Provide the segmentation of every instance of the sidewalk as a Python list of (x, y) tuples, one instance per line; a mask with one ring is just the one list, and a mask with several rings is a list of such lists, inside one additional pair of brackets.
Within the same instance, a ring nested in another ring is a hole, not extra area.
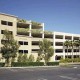
[(60, 67), (58, 66), (28, 66), (26, 67), (0, 67), (0, 69), (3, 68), (1, 69), (8, 68), (49, 68)]

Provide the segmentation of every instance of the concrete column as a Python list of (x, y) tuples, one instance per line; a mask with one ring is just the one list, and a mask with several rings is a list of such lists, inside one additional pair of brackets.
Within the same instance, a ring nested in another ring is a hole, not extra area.
[(44, 23), (42, 24), (43, 28), (42, 30), (43, 34), (42, 32), (42, 37), (44, 40)]
[[(79, 55), (79, 59), (80, 57), (80, 45), (79, 48), (79, 54), (78, 52)], [(80, 41), (80, 36), (79, 39)]]
[(65, 54), (66, 56), (65, 51), (64, 43), (65, 41), (65, 33), (63, 36), (63, 59), (65, 59)]
[(56, 54), (55, 53), (55, 32), (53, 32), (53, 46), (54, 52), (54, 56), (53, 60), (55, 61)]
[[(74, 50), (72, 48), (72, 60), (74, 57)], [(73, 40), (73, 34), (72, 36), (72, 42)]]
[(30, 20), (29, 30), (30, 32), (29, 33), (29, 37), (33, 36), (31, 34), (32, 25)]
[[(54, 54), (51, 58), (52, 63), (54, 60), (55, 62), (55, 58)], [(54, 32), (52, 33), (53, 35), (53, 44), (52, 48), (54, 49)], [(54, 52), (53, 51), (53, 53), (54, 53)]]

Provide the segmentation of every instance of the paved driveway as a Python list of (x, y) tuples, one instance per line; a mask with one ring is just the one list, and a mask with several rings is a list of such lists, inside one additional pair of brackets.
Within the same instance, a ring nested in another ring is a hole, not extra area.
[(0, 68), (0, 80), (80, 80), (80, 66), (73, 66), (71, 67), (51, 67), (47, 68), (49, 67), (39, 68)]

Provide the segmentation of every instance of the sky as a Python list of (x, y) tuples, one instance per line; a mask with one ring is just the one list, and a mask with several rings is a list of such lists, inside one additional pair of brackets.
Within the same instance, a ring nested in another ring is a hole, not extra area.
[(19, 17), (20, 18), (28, 20), (36, 21), (37, 22), (41, 22), (45, 24), (45, 30), (53, 31), (64, 32), (69, 33), (80, 34), (80, 0), (0, 0), (0, 12), (3, 13), (14, 15)]

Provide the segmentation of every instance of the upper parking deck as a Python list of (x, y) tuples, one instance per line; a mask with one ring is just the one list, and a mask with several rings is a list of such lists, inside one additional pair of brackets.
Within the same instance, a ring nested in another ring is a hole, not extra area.
[(32, 29), (41, 29), (43, 27), (42, 23), (37, 22), (33, 21), (26, 20), (22, 19), (17, 19), (17, 26), (19, 27), (26, 28), (24, 27), (29, 27), (31, 24)]

